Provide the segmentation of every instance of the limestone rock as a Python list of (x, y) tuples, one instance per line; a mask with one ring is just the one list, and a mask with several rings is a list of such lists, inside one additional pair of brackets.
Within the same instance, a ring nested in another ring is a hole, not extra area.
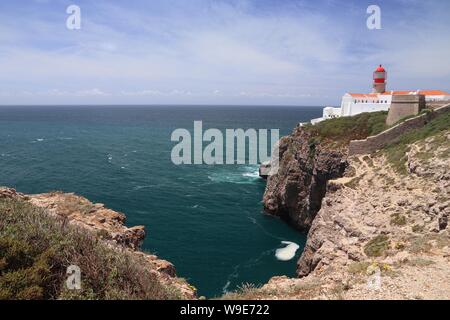
[(278, 173), (268, 177), (267, 185), (263, 200), (265, 210), (269, 213), (281, 217), (300, 230), (308, 230), (322, 205), (322, 200), (326, 193), (327, 187), (327, 182), (331, 179), (342, 176), (347, 165), (345, 150), (328, 149), (320, 145), (314, 146), (310, 145), (312, 134), (301, 127), (297, 127), (290, 136), (281, 138), (279, 146), (280, 160)]

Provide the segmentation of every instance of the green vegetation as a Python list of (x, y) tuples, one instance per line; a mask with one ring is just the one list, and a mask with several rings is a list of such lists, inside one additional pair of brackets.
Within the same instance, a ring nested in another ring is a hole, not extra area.
[(273, 298), (278, 299), (281, 297), (285, 298), (289, 297), (293, 297), (296, 299), (311, 299), (317, 296), (321, 290), (322, 282), (316, 278), (310, 278), (290, 286), (285, 286), (268, 288), (256, 286), (252, 284), (242, 284), (236, 291), (227, 293), (217, 299), (224, 300), (256, 300)]
[(400, 214), (401, 213), (395, 213), (391, 215), (390, 225), (402, 226), (406, 225), (407, 221), (405, 216)]
[(450, 233), (447, 231), (439, 233), (429, 233), (422, 236), (417, 236), (412, 238), (410, 242), (409, 251), (413, 253), (428, 252), (434, 247), (441, 249), (445, 247), (450, 246)]
[(348, 267), (348, 269), (349, 273), (356, 274), (364, 274), (366, 273), (368, 268), (371, 264), (371, 263), (367, 261), (362, 261), (364, 262), (357, 262), (351, 263)]
[(351, 140), (364, 139), (370, 136), (375, 135), (389, 128), (386, 124), (387, 112), (381, 112), (365, 113), (350, 117), (342, 117), (323, 121), (315, 125), (308, 125), (304, 127), (314, 133), (314, 141), (310, 141), (310, 144), (318, 141), (323, 142), (334, 143), (340, 145), (347, 145)]
[(378, 257), (382, 256), (387, 249), (388, 249), (390, 244), (389, 237), (385, 235), (378, 235), (378, 236), (372, 239), (364, 246), (364, 250), (365, 254), (369, 257)]
[[(0, 299), (173, 299), (180, 298), (180, 293), (173, 288), (163, 285), (137, 256), (128, 251), (110, 247), (93, 235), (70, 225), (62, 219), (55, 218), (48, 215), (41, 210), (24, 201), (0, 199)], [(65, 282), (67, 278), (66, 271), (69, 265), (76, 265), (80, 267), (82, 274), (81, 290), (66, 290)]]
[[(394, 169), (399, 173), (406, 174), (407, 170), (405, 164), (407, 160), (407, 152), (409, 152), (409, 145), (417, 141), (433, 136), (450, 129), (450, 111), (434, 119), (422, 128), (414, 130), (401, 136), (399, 141), (389, 145), (382, 150), (386, 155), (388, 160)], [(442, 139), (442, 141), (438, 141), (436, 142), (448, 143), (447, 139)]]

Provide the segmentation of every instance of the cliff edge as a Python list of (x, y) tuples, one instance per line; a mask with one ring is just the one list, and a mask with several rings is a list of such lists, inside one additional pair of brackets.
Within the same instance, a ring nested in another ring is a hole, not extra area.
[[(26, 195), (9, 188), (0, 188), (0, 299), (192, 299), (196, 299), (196, 290), (185, 281), (177, 277), (174, 265), (153, 255), (140, 251), (140, 246), (146, 234), (144, 226), (125, 227), (125, 214), (108, 209), (102, 204), (95, 204), (84, 198), (71, 193), (54, 192), (34, 195)], [(78, 265), (81, 270), (82, 290), (67, 290), (64, 284), (67, 277), (66, 270), (69, 265)], [(18, 273), (24, 272), (20, 281), (9, 279)]]
[[(261, 288), (248, 288), (227, 297), (250, 299), (450, 299), (450, 234), (448, 224), (450, 209), (450, 111), (425, 124), (422, 128), (405, 133), (395, 142), (372, 154), (348, 156), (346, 150), (348, 132), (340, 136), (347, 140), (340, 144), (338, 132), (334, 132), (336, 138), (333, 143), (327, 139), (317, 140), (321, 136), (311, 130), (322, 130), (301, 127), (295, 129), (292, 135), (283, 139), (279, 173), (268, 180), (264, 201), (268, 212), (288, 219), (297, 228), (308, 231), (307, 243), (297, 265), (298, 278), (275, 277)], [(338, 127), (339, 121), (329, 120), (325, 126)], [(313, 149), (311, 142), (318, 142)]]

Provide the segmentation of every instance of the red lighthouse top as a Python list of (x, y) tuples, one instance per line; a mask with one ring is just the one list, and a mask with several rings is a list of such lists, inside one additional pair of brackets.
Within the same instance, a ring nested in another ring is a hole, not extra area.
[(377, 72), (386, 72), (386, 71), (380, 63), (379, 67), (374, 71)]
[(381, 64), (380, 64), (378, 68), (374, 71), (373, 76), (374, 82), (377, 83), (385, 83), (385, 81), (387, 77), (387, 73), (386, 71)]

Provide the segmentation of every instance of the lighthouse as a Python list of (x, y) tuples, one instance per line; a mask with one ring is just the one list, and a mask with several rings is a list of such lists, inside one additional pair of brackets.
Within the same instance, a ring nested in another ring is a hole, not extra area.
[(379, 67), (374, 71), (373, 76), (373, 93), (385, 93), (386, 91), (386, 84), (387, 74), (386, 70), (381, 66), (383, 65), (379, 65)]
[[(389, 111), (393, 104), (395, 109), (391, 114), (396, 110), (401, 110), (401, 112), (396, 112), (395, 116), (389, 117), (389, 124), (397, 122), (399, 118), (418, 113), (425, 102), (437, 102), (442, 103), (447, 101), (450, 102), (450, 93), (439, 90), (421, 90), (395, 91), (391, 90), (386, 92), (386, 86), (387, 72), (383, 66), (379, 65), (373, 73), (373, 88), (372, 93), (346, 93), (342, 98), (340, 107), (327, 107), (323, 109), (323, 116), (320, 118), (312, 119), (310, 123), (315, 124), (325, 120), (340, 117), (352, 116), (363, 113), (382, 111)], [(405, 105), (411, 105), (411, 103), (416, 97), (419, 101), (418, 108), (405, 108)], [(422, 98), (416, 96), (418, 96), (425, 96)], [(397, 104), (402, 107), (396, 107)]]

